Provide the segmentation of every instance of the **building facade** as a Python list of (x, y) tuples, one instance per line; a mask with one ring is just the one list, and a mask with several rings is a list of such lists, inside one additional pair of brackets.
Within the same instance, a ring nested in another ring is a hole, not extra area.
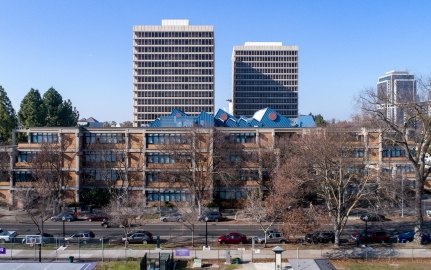
[(380, 108), (386, 116), (389, 119), (396, 123), (401, 124), (404, 120), (405, 115), (404, 114), (403, 104), (409, 103), (417, 101), (416, 82), (415, 77), (407, 72), (401, 71), (390, 71), (378, 79), (377, 88), (377, 95)]
[(195, 25), (189, 25), (189, 20), (163, 20), (161, 25), (133, 26), (133, 33), (133, 122), (135, 127), (145, 126), (160, 116), (169, 114), (175, 108), (194, 116), (202, 112), (214, 113), (214, 33), (213, 26)]
[[(155, 121), (154, 126), (142, 128), (93, 128), (87, 127), (65, 128), (32, 128), (13, 131), (15, 146), (0, 148), (0, 201), (5, 204), (19, 205), (18, 191), (30, 188), (35, 179), (35, 172), (41, 171), (37, 164), (38, 155), (47, 156), (51, 150), (62, 153), (55, 163), (60, 164), (61, 184), (66, 202), (84, 202), (84, 195), (95, 189), (99, 192), (110, 188), (121, 190), (125, 188), (133, 196), (142, 200), (142, 204), (148, 206), (158, 206), (167, 202), (179, 204), (191, 201), (197, 195), (189, 181), (199, 181), (199, 186), (205, 185), (202, 198), (207, 202), (216, 202), (219, 206), (237, 207), (239, 202), (245, 198), (249, 190), (258, 190), (262, 182), (270, 180), (270, 166), (277, 166), (277, 158), (280, 153), (280, 146), (296, 136), (310, 132), (315, 126), (308, 115), (294, 119), (289, 119), (268, 108), (257, 112), (250, 119), (238, 118), (220, 109), (211, 121), (205, 113), (194, 118), (175, 110), (165, 120)], [(357, 165), (362, 168), (389, 173), (394, 179), (403, 180), (406, 187), (414, 185), (414, 169), (405, 156), (404, 150), (397, 146), (386, 143), (381, 129), (356, 128), (332, 131), (349, 135), (352, 169)], [(206, 125), (205, 121), (210, 121), (214, 126)]]
[(232, 98), (233, 112), (234, 116), (240, 116), (251, 117), (256, 111), (269, 107), (275, 110), (285, 117), (294, 118), (298, 116), (298, 46), (283, 46), (281, 42), (246, 42), (244, 46), (235, 46), (233, 50), (232, 60), (233, 74), (233, 94)]

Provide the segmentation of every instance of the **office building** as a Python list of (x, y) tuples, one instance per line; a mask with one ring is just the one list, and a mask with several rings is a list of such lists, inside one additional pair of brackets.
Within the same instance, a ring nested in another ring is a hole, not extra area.
[(398, 71), (390, 71), (378, 79), (377, 88), (377, 92), (379, 107), (383, 112), (387, 118), (398, 124), (404, 122), (404, 106), (417, 100), (416, 93), (416, 81), (413, 75), (409, 74), (408, 72)]
[(298, 46), (285, 46), (280, 42), (246, 42), (244, 46), (235, 46), (233, 50), (232, 60), (233, 70), (233, 94), (232, 98), (233, 106), (233, 114), (237, 116), (251, 117), (257, 111), (268, 107), (275, 110), (285, 117), (294, 118), (298, 116)]
[(160, 116), (169, 114), (174, 109), (178, 109), (192, 115), (197, 115), (202, 112), (214, 114), (214, 35), (213, 26), (189, 25), (189, 20), (163, 20), (161, 25), (134, 26), (133, 31), (134, 46), (133, 103), (133, 122), (135, 127), (145, 126)]

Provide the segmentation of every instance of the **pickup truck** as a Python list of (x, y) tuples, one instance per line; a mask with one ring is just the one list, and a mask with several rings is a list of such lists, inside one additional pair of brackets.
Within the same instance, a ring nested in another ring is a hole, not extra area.
[[(267, 234), (266, 243), (279, 243), (284, 244), (288, 242), (289, 241), (285, 238), (283, 236), (281, 232), (274, 231), (270, 230), (272, 231), (268, 231)], [(257, 242), (263, 244), (265, 243), (265, 237), (263, 236), (261, 236), (257, 238)]]
[(7, 242), (11, 242), (12, 239), (17, 235), (16, 231), (6, 231), (0, 228), (0, 242), (2, 243)]

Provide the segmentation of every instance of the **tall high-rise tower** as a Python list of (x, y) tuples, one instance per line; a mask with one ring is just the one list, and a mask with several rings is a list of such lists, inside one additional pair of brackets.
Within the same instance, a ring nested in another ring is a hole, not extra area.
[(235, 46), (233, 50), (232, 60), (233, 64), (233, 115), (251, 117), (256, 111), (264, 108), (269, 107), (275, 110), (284, 116), (291, 118), (298, 117), (298, 46), (283, 46), (281, 42), (246, 42), (244, 46)]
[(192, 115), (196, 115), (203, 111), (214, 114), (214, 35), (213, 26), (200, 26), (189, 25), (189, 20), (162, 20), (162, 25), (133, 26), (134, 52), (133, 103), (133, 120), (134, 126), (144, 126), (158, 117), (169, 113), (175, 108)]
[(415, 77), (407, 72), (401, 71), (390, 71), (378, 79), (377, 88), (377, 94), (379, 101), (379, 108), (385, 113), (387, 118), (398, 124), (402, 123), (404, 120), (404, 108), (409, 103), (416, 101), (416, 82)]

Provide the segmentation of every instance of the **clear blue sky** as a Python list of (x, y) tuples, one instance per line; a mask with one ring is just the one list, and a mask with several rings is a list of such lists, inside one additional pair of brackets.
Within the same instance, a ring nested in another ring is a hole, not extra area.
[(189, 19), (192, 25), (211, 25), (215, 26), (216, 62), (216, 109), (228, 107), (225, 100), (231, 97), (231, 55), (233, 46), (242, 44), (247, 41), (280, 41), (287, 45), (299, 45), (299, 110), (301, 114), (320, 113), (327, 119), (347, 120), (355, 112), (354, 97), (365, 88), (375, 86), (378, 77), (391, 69), (406, 70), (416, 75), (429, 76), (431, 72), (431, 1), (358, 0), (354, 1), (272, 0), (216, 0), (212, 1), (196, 0), (138, 0), (134, 1), (80, 0), (33, 1), (29, 0), (0, 0), (0, 84), (4, 87), (17, 112), (22, 99), (31, 88), (39, 89), (42, 94), (52, 85), (65, 99), (70, 99), (80, 112), (81, 117), (94, 117), (100, 121), (121, 121), (132, 120), (132, 25), (159, 25), (162, 19)]

